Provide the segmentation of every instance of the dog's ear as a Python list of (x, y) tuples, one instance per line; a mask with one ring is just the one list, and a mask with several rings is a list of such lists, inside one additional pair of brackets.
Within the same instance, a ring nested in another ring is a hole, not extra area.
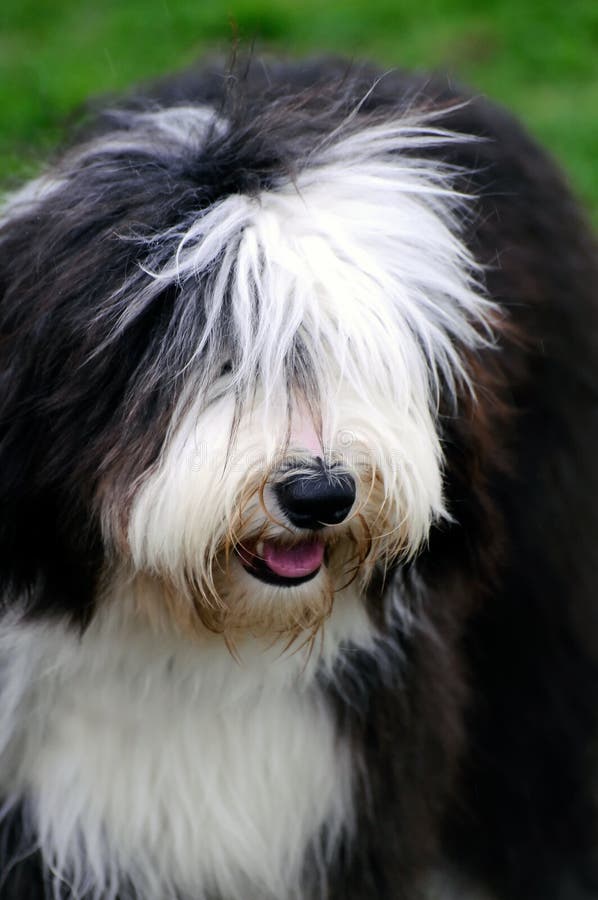
[[(175, 393), (172, 378), (148, 387), (143, 375), (158, 354), (162, 331), (168, 327), (173, 298), (157, 296), (156, 303), (113, 340), (109, 340), (115, 322), (106, 313), (112, 297), (121, 289), (127, 274), (140, 272), (134, 241), (123, 239), (115, 221), (127, 216), (126, 193), (94, 202), (84, 195), (88, 189), (95, 198), (102, 192), (79, 172), (62, 182), (58, 179), (45, 192), (30, 185), (0, 221), (0, 598), (24, 597), (32, 609), (87, 614), (104, 556), (100, 523), (102, 496), (108, 481), (113, 492), (118, 482), (119, 508), (125, 506), (122, 496), (158, 455)], [(124, 294), (127, 301), (136, 295), (133, 287)]]
[[(80, 563), (98, 540), (90, 533), (89, 516), (85, 514), (68, 473), (76, 468), (75, 447), (69, 435), (64, 432), (66, 419), (55, 404), (60, 388), (60, 364), (68, 350), (67, 338), (61, 345), (60, 334), (51, 322), (59, 297), (51, 295), (51, 260), (47, 231), (49, 215), (38, 209), (24, 209), (19, 213), (6, 216), (0, 230), (0, 595), (4, 604), (16, 603), (30, 611), (81, 610), (87, 603), (90, 565)], [(73, 456), (71, 465), (63, 465), (65, 453)], [(80, 552), (84, 544), (87, 553)]]

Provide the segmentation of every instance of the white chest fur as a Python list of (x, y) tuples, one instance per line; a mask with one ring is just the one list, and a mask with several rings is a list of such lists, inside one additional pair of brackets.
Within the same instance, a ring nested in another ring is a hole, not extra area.
[[(299, 898), (307, 850), (316, 869), (339, 836), (352, 822), (352, 769), (349, 750), (337, 734), (328, 704), (317, 688), (301, 654), (281, 656), (278, 648), (245, 647), (238, 663), (220, 642), (208, 641), (204, 648), (124, 628), (107, 618), (78, 639), (61, 626), (6, 626), (0, 644), (4, 673), (4, 712), (0, 724), (0, 785), (5, 796), (9, 791), (29, 797), (37, 835), (49, 865), (72, 885), (76, 895), (110, 899), (129, 881), (146, 900), (165, 900), (177, 891), (196, 900), (215, 894), (231, 900)], [(329, 847), (316, 843), (325, 825)]]

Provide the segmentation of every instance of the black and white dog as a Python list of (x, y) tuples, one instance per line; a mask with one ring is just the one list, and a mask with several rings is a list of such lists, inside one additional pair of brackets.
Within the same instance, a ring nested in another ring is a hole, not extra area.
[(598, 280), (597, 249), (558, 172), (508, 115), (443, 83), (329, 61), (288, 65), (253, 61), (231, 72), (216, 65), (194, 70), (121, 101), (94, 118), (46, 173), (7, 199), (0, 223), (0, 543), (2, 598), (0, 637), (0, 897), (4, 900), (324, 900), (405, 900), (470, 896), (517, 900), (577, 900), (598, 897), (596, 806), (598, 749)]

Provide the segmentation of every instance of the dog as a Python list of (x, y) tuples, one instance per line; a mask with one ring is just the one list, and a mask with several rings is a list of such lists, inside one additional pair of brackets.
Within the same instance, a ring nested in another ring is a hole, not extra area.
[(402, 900), (488, 897), (494, 900), (580, 900), (598, 896), (596, 809), (598, 674), (598, 257), (590, 230), (556, 167), (507, 112), (447, 81), (330, 59), (290, 63), (252, 59), (233, 66), (212, 61), (95, 108), (46, 171), (5, 199), (0, 224), (1, 371), (0, 896), (3, 900)]

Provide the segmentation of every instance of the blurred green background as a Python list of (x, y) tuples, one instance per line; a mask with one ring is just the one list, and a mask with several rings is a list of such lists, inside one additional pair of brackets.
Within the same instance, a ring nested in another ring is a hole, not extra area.
[(325, 51), (372, 59), (384, 65), (446, 70), (519, 113), (534, 134), (562, 161), (577, 192), (598, 222), (598, 0), (333, 0), (184, 0), (0, 0), (0, 177), (11, 180), (34, 171), (45, 151), (59, 139), (64, 120), (88, 95), (118, 89), (135, 82), (187, 64), (207, 50), (228, 50), (235, 39), (286, 54), (305, 55)]

